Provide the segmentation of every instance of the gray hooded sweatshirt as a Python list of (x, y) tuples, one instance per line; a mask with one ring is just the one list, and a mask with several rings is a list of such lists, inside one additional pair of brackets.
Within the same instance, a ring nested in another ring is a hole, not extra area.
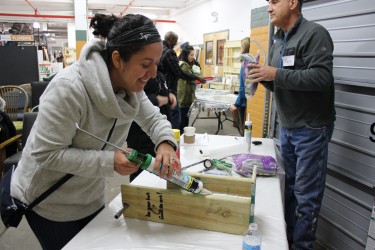
[(104, 194), (106, 178), (114, 176), (114, 148), (108, 145), (101, 151), (105, 144), (77, 130), (75, 124), (103, 139), (107, 139), (111, 129), (116, 119), (116, 124), (109, 141), (120, 147), (124, 145), (131, 124), (134, 120), (149, 134), (155, 145), (159, 145), (162, 141), (168, 140), (174, 142), (176, 146), (170, 123), (149, 100), (143, 91), (135, 93), (128, 93), (122, 92), (115, 94), (112, 88), (107, 66), (99, 52), (104, 49), (104, 43), (98, 39), (94, 39), (83, 47), (79, 60), (59, 73), (50, 83), (41, 98), (38, 115), (23, 151), (21, 159), (11, 181), (11, 195), (25, 203), (29, 204), (69, 172), (74, 176), (32, 210), (51, 221), (69, 221), (81, 219), (92, 214), (104, 205)]

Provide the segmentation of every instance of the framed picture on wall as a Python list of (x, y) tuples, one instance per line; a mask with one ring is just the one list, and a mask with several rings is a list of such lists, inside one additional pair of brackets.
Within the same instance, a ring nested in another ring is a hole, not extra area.
[(195, 60), (198, 62), (200, 62), (201, 50), (201, 48), (197, 46), (192, 47), (194, 48), (195, 52)]
[(223, 39), (221, 40), (217, 40), (217, 57), (216, 64), (220, 66), (224, 65), (223, 64), (224, 56), (224, 51), (225, 41), (227, 40)]
[(213, 56), (214, 58), (213, 51), (214, 53), (213, 48), (213, 41), (207, 41), (206, 44), (205, 62), (207, 64), (213, 64), (214, 62)]

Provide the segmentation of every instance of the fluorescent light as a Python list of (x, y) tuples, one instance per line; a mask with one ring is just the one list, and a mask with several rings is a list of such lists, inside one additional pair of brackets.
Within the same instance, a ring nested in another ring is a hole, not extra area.
[(40, 24), (38, 22), (34, 22), (33, 24), (33, 28), (39, 29), (40, 28)]
[(152, 20), (154, 20), (158, 17), (157, 16), (156, 14), (148, 13), (138, 13), (141, 14), (147, 17)]

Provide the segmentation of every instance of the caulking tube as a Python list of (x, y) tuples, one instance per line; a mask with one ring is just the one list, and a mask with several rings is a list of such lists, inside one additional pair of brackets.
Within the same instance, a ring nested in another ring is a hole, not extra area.
[[(183, 172), (182, 171), (179, 177), (176, 169), (173, 169), (172, 177), (170, 178), (166, 175), (162, 178), (173, 183), (190, 192), (197, 194), (199, 193), (204, 194), (211, 194), (211, 192), (203, 188), (203, 183), (199, 180), (198, 180)], [(147, 171), (152, 173), (160, 177), (160, 173), (155, 172), (154, 166), (155, 164), (155, 158), (148, 154), (144, 155), (135, 150), (134, 150), (126, 157), (130, 160), (137, 163), (141, 163), (140, 168)]]
[[(89, 132), (79, 127), (78, 123), (76, 123), (76, 128), (81, 131), (92, 137), (109, 145), (117, 149), (122, 151), (130, 161), (140, 164), (140, 168), (148, 171), (160, 177), (160, 175), (154, 171), (155, 159), (149, 154), (142, 154), (135, 150), (129, 151), (121, 148), (109, 142), (104, 140)], [(181, 187), (190, 192), (195, 193), (208, 194), (212, 194), (211, 192), (203, 188), (203, 184), (201, 181), (194, 178), (182, 172), (178, 177), (177, 170), (173, 170), (172, 178), (168, 178), (167, 175), (162, 178), (173, 183)]]
[[(210, 192), (207, 190), (203, 188), (203, 183), (199, 180), (198, 180), (183, 172), (182, 171), (180, 176), (178, 176), (177, 171), (176, 169), (173, 169), (172, 177), (170, 178), (166, 175), (164, 179), (173, 183), (177, 185), (190, 192), (195, 193), (209, 194)], [(159, 174), (155, 172), (154, 167), (155, 163), (155, 159), (153, 156), (148, 167), (144, 166), (143, 168), (141, 164), (141, 168), (159, 176)]]

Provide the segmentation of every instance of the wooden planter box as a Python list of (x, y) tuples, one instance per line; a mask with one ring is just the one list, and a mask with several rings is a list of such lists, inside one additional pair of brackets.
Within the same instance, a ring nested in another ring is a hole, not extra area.
[(188, 173), (192, 176), (202, 181), (205, 188), (214, 193), (210, 195), (192, 194), (173, 184), (168, 182), (167, 189), (154, 188), (134, 185), (121, 185), (122, 203), (130, 206), (124, 212), (124, 217), (129, 217), (157, 222), (228, 233), (237, 234), (243, 234), (248, 227), (250, 218), (251, 204), (251, 191), (252, 185), (255, 189), (255, 179), (235, 177), (227, 177), (196, 173)]

